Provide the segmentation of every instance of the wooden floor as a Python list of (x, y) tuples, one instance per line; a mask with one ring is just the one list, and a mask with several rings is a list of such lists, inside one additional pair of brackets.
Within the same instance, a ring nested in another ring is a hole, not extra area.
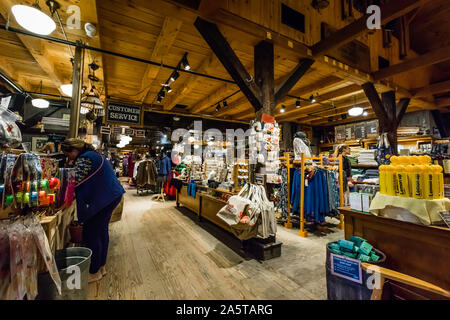
[(280, 226), (277, 235), (277, 240), (283, 242), (281, 257), (262, 262), (251, 259), (239, 253), (239, 243), (231, 236), (207, 222), (199, 223), (194, 214), (183, 208), (176, 208), (174, 200), (163, 203), (151, 201), (152, 196), (137, 196), (135, 190), (127, 190), (122, 220), (110, 225), (110, 246), (107, 265), (108, 274), (99, 282), (89, 285), (88, 299), (189, 299), (224, 299), (228, 300), (253, 299), (326, 299), (325, 262), (325, 244), (343, 237), (343, 232), (335, 229), (332, 233), (320, 236), (312, 235), (306, 239), (298, 237), (296, 229), (288, 230)]

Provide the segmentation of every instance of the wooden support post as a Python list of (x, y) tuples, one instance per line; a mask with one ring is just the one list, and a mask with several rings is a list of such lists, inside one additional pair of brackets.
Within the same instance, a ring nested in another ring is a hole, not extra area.
[(69, 138), (77, 138), (80, 118), (81, 96), (81, 89), (82, 85), (81, 83), (82, 79), (81, 78), (82, 60), (83, 50), (81, 46), (77, 46), (75, 52), (73, 64), (72, 91), (71, 112), (69, 132)]
[(284, 153), (284, 157), (286, 161), (287, 175), (287, 179), (288, 205), (288, 220), (284, 225), (284, 227), (290, 229), (292, 228), (291, 215), (290, 194), (289, 190), (290, 182), (290, 170), (291, 166), (290, 159), (290, 154), (288, 153)]
[[(343, 162), (342, 155), (343, 154), (339, 155), (339, 187), (340, 203), (340, 207), (344, 207), (346, 205), (345, 200), (344, 192), (343, 187)], [(346, 229), (345, 228), (344, 221), (344, 215), (342, 214), (339, 215), (340, 221), (340, 222), (337, 227), (342, 230)]]
[(382, 98), (381, 100), (373, 84), (369, 82), (362, 85), (362, 87), (379, 121), (380, 133), (388, 133), (388, 138), (394, 155), (398, 154), (397, 145), (397, 129), (403, 116), (406, 112), (410, 99), (406, 98), (400, 99), (398, 106), (396, 103), (394, 90), (382, 93)]
[(307, 232), (305, 229), (304, 207), (304, 198), (305, 178), (305, 156), (302, 152), (301, 163), (301, 189), (300, 191), (301, 195), (300, 204), (300, 225), (299, 236), (303, 237), (307, 237)]
[(272, 115), (275, 107), (274, 78), (274, 48), (272, 43), (264, 40), (258, 43), (254, 48), (254, 59), (255, 81), (261, 92), (261, 98), (260, 102), (262, 105), (262, 109), (255, 109), (257, 121), (261, 121), (261, 117), (263, 113), (270, 115)]

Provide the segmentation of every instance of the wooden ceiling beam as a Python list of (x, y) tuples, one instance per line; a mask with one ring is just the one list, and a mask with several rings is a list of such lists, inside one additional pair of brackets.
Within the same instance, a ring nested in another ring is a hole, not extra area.
[[(182, 21), (174, 17), (167, 16), (164, 20), (164, 22), (151, 55), (150, 60), (156, 62), (160, 61), (162, 62), (164, 58), (169, 52), (180, 30), (182, 25)], [(140, 92), (143, 92), (138, 100), (144, 103), (151, 89), (153, 82), (157, 78), (161, 68), (160, 66), (152, 65), (148, 64), (145, 71), (141, 83)]]
[[(351, 95), (357, 94), (361, 90), (360, 86), (356, 85), (351, 85), (346, 87), (332, 91), (316, 98), (317, 102), (325, 102), (329, 100), (337, 99)], [(302, 107), (298, 109), (294, 108), (295, 109), (285, 111), (280, 117), (283, 121), (289, 119), (295, 118), (306, 111), (313, 110), (316, 108), (320, 108), (321, 104), (317, 103), (303, 102), (302, 100)]]
[(377, 81), (400, 74), (406, 72), (425, 67), (449, 60), (450, 60), (450, 45), (442, 48), (440, 48), (422, 55), (416, 58), (410, 59), (398, 64), (385, 68), (379, 70), (373, 73), (373, 80)]
[[(55, 65), (51, 60), (51, 56), (46, 49), (47, 41), (20, 34), (17, 34), (17, 36), (45, 73), (46, 73), (60, 93), (63, 94), (63, 93), (60, 87), (63, 84), (70, 82), (70, 77), (63, 74), (57, 69)], [(11, 15), (10, 11), (13, 5), (18, 4), (13, 1), (9, 0), (2, 0), (0, 3), (0, 12), (2, 16), (6, 19)], [(67, 57), (69, 62), (70, 57), (68, 53)]]
[(307, 72), (314, 62), (315, 61), (311, 59), (305, 58), (300, 60), (299, 64), (296, 67), (290, 74), (286, 80), (275, 90), (275, 103), (278, 104), (289, 92), (297, 83), (304, 75)]
[(253, 77), (248, 73), (246, 69), (216, 25), (198, 17), (194, 24), (197, 29), (203, 37), (230, 75), (253, 106), (257, 110), (264, 108), (263, 107), (261, 100), (262, 93), (260, 88), (255, 82)]
[(442, 98), (436, 99), (436, 104), (438, 108), (444, 108), (450, 106), (450, 97), (446, 97)]
[(204, 111), (234, 91), (238, 90), (238, 89), (237, 85), (229, 83), (225, 83), (224, 85), (221, 85), (215, 90), (209, 94), (203, 99), (194, 105), (188, 108), (189, 111), (193, 113), (199, 113)]
[[(195, 75), (189, 74), (187, 75), (183, 74), (183, 77), (180, 76), (177, 81), (181, 81), (181, 85), (176, 89), (172, 88), (174, 94), (170, 95), (163, 100), (163, 105), (164, 110), (172, 110), (176, 104), (189, 94), (194, 88), (204, 80), (203, 78), (194, 76)], [(208, 73), (218, 62), (216, 57), (212, 52), (209, 56), (204, 59), (198, 68), (196, 68), (196, 72), (203, 73)]]
[[(296, 99), (289, 96), (294, 96), (298, 97), (305, 96), (309, 97), (310, 94), (314, 94), (320, 90), (324, 90), (331, 87), (336, 85), (341, 84), (346, 81), (334, 76), (328, 76), (313, 83), (309, 85), (295, 89), (289, 95), (284, 97), (275, 109), (275, 115), (281, 107), (280, 103), (282, 102), (288, 105), (295, 103)], [(220, 115), (227, 115), (231, 114), (233, 118), (237, 116), (242, 117), (250, 116), (254, 114), (253, 110), (246, 108), (241, 108), (246, 104), (246, 100), (239, 99), (234, 102), (229, 110), (233, 110), (234, 112), (225, 111)]]
[(414, 98), (421, 98), (433, 96), (433, 95), (438, 94), (450, 92), (450, 80), (449, 80), (441, 82), (435, 83), (425, 87), (413, 89), (411, 91), (413, 94)]
[[(361, 18), (353, 22), (312, 46), (312, 51), (313, 57), (318, 57), (332, 50), (342, 46), (356, 39), (361, 33), (370, 31), (367, 27), (368, 14), (364, 14)], [(383, 25), (402, 16), (431, 0), (394, 0), (381, 7), (381, 24)]]

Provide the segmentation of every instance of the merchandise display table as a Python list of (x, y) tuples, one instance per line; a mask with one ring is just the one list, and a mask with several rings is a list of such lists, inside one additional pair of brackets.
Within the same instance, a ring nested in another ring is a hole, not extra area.
[[(439, 214), (439, 211), (446, 211), (450, 210), (450, 199), (444, 198), (445, 199), (428, 200), (385, 195), (378, 192), (372, 201), (370, 208), (370, 212), (376, 215), (394, 218), (394, 216), (389, 216), (389, 212), (385, 212), (391, 207), (399, 208), (395, 212), (395, 215), (403, 218), (409, 222), (417, 222), (426, 225), (442, 224), (442, 220)], [(400, 210), (407, 211), (402, 213)], [(410, 217), (407, 216), (409, 211)]]
[[(364, 238), (375, 247), (386, 254), (386, 267), (393, 270), (415, 277), (446, 289), (450, 291), (450, 276), (448, 272), (450, 264), (450, 228), (422, 225), (378, 216), (371, 214), (356, 212), (347, 207), (338, 209), (345, 218), (345, 236), (347, 240), (353, 235)], [(422, 299), (427, 298), (442, 299), (442, 297), (421, 290), (392, 283), (393, 293), (399, 297), (410, 299)]]
[[(209, 194), (209, 191), (212, 191), (223, 194), (234, 195), (235, 193), (219, 189), (214, 189), (197, 185), (196, 197), (194, 198), (187, 194), (187, 184), (183, 184), (181, 190), (177, 194), (177, 206), (181, 205), (194, 212), (198, 215), (200, 219), (204, 218), (211, 222), (220, 228), (232, 234), (230, 226), (217, 216), (218, 211), (227, 204), (227, 201)], [(246, 241), (242, 241), (242, 248), (260, 260), (266, 260), (281, 256), (281, 247), (282, 243), (276, 241), (276, 237), (270, 237), (267, 239), (261, 239), (253, 238)]]

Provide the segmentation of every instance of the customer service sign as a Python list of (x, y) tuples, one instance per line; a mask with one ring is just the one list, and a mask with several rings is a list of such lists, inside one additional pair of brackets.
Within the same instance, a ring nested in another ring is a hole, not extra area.
[(127, 124), (132, 125), (141, 125), (142, 119), (142, 111), (140, 106), (136, 106), (127, 104), (111, 102), (108, 102), (106, 117), (106, 122)]

